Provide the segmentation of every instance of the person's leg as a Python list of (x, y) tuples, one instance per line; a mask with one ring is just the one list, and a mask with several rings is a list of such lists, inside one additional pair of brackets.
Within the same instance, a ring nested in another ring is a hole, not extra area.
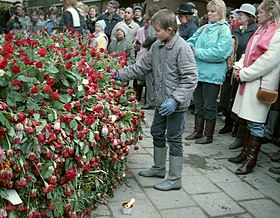
[(250, 173), (256, 165), (257, 161), (257, 159), (260, 149), (263, 137), (264, 137), (264, 124), (262, 123), (258, 123), (250, 121), (248, 121), (247, 124), (251, 135), (250, 142), (249, 141), (250, 146), (248, 154), (245, 161), (242, 166), (237, 169), (235, 173), (239, 175), (244, 175)]
[(153, 109), (154, 107), (154, 98), (153, 93), (154, 77), (152, 73), (151, 73), (145, 76), (145, 83), (146, 89), (145, 94), (146, 92), (146, 98), (145, 105), (140, 108), (145, 109)]
[(192, 140), (200, 138), (203, 136), (204, 124), (204, 119), (203, 100), (203, 96), (202, 91), (203, 83), (199, 82), (193, 94), (193, 101), (195, 105), (195, 114), (194, 112), (195, 117), (195, 121), (194, 132), (186, 137), (184, 138), (187, 140)]
[(276, 133), (279, 123), (279, 111), (275, 110), (270, 110), (268, 115), (267, 120), (265, 127), (264, 141), (265, 139), (266, 141), (264, 142), (271, 142), (274, 137), (275, 137)]
[(169, 154), (169, 171), (167, 179), (162, 182), (155, 184), (153, 188), (164, 191), (172, 190), (176, 190), (180, 189), (182, 185), (181, 176), (183, 165), (183, 155), (182, 136), (185, 128), (186, 118), (186, 113), (184, 112), (175, 112), (167, 117), (167, 134), (166, 132), (167, 144), (168, 144), (170, 149)]
[(166, 133), (166, 129), (167, 117), (165, 116), (161, 116), (159, 113), (158, 109), (156, 109), (155, 112), (150, 132), (153, 137), (154, 155), (154, 164), (151, 168), (147, 170), (143, 170), (139, 172), (139, 175), (145, 177), (156, 177), (163, 178), (165, 177), (166, 169), (166, 149), (167, 151), (166, 143), (166, 139), (165, 135)]
[(213, 139), (213, 136), (216, 123), (217, 111), (217, 97), (219, 93), (220, 87), (220, 85), (213, 84), (209, 83), (203, 83), (202, 93), (203, 97), (204, 111), (204, 117), (206, 121), (206, 124), (203, 137), (195, 141), (196, 144), (205, 144), (212, 143)]

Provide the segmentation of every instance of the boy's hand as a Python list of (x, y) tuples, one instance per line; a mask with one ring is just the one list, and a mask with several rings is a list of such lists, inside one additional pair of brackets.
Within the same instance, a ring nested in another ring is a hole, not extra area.
[(172, 98), (167, 99), (165, 102), (163, 102), (160, 108), (159, 113), (162, 116), (166, 116), (170, 115), (175, 111), (177, 106), (177, 102)]
[(110, 74), (110, 77), (115, 79), (120, 80), (119, 73), (117, 70), (112, 70)]

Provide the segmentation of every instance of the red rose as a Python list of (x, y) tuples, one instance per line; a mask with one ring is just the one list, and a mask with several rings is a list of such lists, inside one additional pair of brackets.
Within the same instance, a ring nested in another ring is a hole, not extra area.
[(72, 67), (72, 62), (66, 62), (65, 65), (66, 70), (67, 69), (71, 69)]
[(37, 68), (41, 68), (39, 69), (43, 68), (43, 63), (39, 61), (38, 62), (37, 61), (35, 65), (36, 67)]
[(3, 138), (4, 136), (5, 131), (3, 127), (0, 127), (0, 138)]
[(43, 57), (45, 57), (47, 53), (47, 49), (44, 47), (43, 47), (39, 49), (37, 53), (39, 55)]
[(66, 172), (66, 178), (69, 180), (74, 180), (76, 176), (76, 168), (73, 168), (67, 171)]
[(31, 88), (31, 92), (34, 94), (38, 93), (38, 89), (35, 85), (35, 87)]
[(26, 118), (26, 114), (22, 112), (18, 112), (17, 117), (17, 121), (19, 122), (23, 122)]
[(64, 110), (66, 110), (70, 111), (72, 109), (72, 105), (69, 103), (68, 103), (64, 105)]
[(73, 89), (68, 89), (68, 91), (67, 91), (69, 95), (74, 95), (75, 93)]
[(55, 83), (55, 79), (53, 78), (48, 78), (46, 82), (49, 86), (53, 86)]
[(5, 40), (8, 41), (12, 41), (13, 40), (13, 36), (10, 32), (5, 35)]
[(5, 69), (8, 63), (8, 61), (4, 58), (0, 58), (0, 70), (1, 70)]
[(11, 71), (16, 74), (20, 72), (20, 67), (18, 66), (14, 66), (16, 65), (12, 66)]
[(43, 92), (46, 93), (52, 93), (53, 91), (51, 87), (52, 86), (46, 85), (43, 87)]
[(53, 92), (51, 95), (51, 99), (56, 100), (58, 100), (60, 98), (60, 94), (57, 92)]
[(5, 42), (2, 48), (2, 52), (1, 53), (4, 58), (10, 58), (14, 53), (14, 49), (11, 43), (9, 42)]
[(44, 142), (45, 138), (44, 134), (40, 133), (37, 135), (37, 137), (39, 142)]
[(14, 138), (13, 143), (16, 144), (20, 144), (20, 138)]

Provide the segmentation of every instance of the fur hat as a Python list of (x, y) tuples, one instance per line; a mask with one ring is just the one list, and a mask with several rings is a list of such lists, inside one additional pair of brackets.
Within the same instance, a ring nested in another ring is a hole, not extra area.
[(124, 34), (126, 37), (128, 33), (128, 26), (126, 24), (122, 23), (120, 23), (117, 27), (116, 31), (121, 30)]
[(101, 26), (100, 27), (102, 28), (103, 32), (104, 31), (106, 27), (106, 22), (103, 20), (99, 20), (95, 23)]

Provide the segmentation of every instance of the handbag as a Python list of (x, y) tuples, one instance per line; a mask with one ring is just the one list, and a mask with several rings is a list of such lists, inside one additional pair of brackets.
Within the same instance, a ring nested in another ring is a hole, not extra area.
[(261, 87), (262, 85), (262, 77), (260, 77), (260, 86), (257, 92), (257, 95), (256, 96), (259, 101), (266, 104), (272, 104), (276, 102), (278, 97), (278, 90), (273, 90)]

